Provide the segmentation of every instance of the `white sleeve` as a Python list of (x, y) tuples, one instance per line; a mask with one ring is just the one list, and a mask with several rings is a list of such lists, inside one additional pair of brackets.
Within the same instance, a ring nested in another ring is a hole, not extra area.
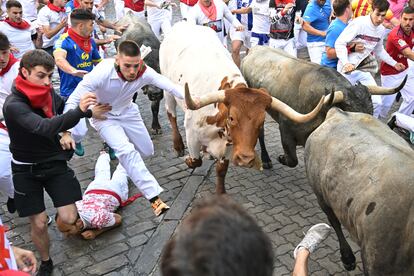
[(397, 63), (386, 51), (383, 46), (383, 39), (381, 39), (377, 44), (374, 49), (373, 51), (377, 57), (389, 65), (391, 66), (395, 66)]
[(195, 25), (197, 24), (197, 7), (192, 7), (189, 12), (187, 16), (187, 22), (188, 22)]
[(67, 100), (65, 104), (64, 113), (71, 109), (75, 108), (79, 105), (81, 97), (85, 94), (89, 92), (95, 92), (97, 89), (99, 85), (99, 80), (103, 77), (96, 73), (100, 70), (91, 70), (93, 71), (89, 73), (84, 76), (82, 81), (78, 84), (76, 88), (72, 93)]
[(161, 89), (165, 90), (174, 96), (180, 99), (184, 99), (184, 90), (182, 86), (174, 84), (173, 82), (166, 77), (158, 73), (153, 69), (147, 66), (146, 72), (144, 74), (149, 78), (149, 82), (146, 84), (151, 84)]
[(233, 15), (228, 7), (222, 1), (223, 5), (223, 15), (225, 19), (226, 19), (235, 27), (241, 26), (241, 23), (237, 20), (236, 16)]
[(352, 21), (342, 32), (339, 36), (335, 43), (335, 47), (336, 55), (343, 65), (349, 63), (348, 59), (348, 55), (347, 44), (351, 42), (357, 35), (359, 30), (359, 25), (353, 24), (356, 21)]

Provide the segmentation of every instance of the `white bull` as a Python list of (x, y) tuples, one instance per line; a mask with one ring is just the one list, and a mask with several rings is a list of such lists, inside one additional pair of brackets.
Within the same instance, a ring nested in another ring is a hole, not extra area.
[[(227, 171), (230, 155), (235, 165), (251, 167), (258, 163), (254, 149), (260, 129), (263, 125), (265, 116), (265, 111), (269, 109), (277, 110), (296, 122), (304, 122), (313, 118), (319, 111), (322, 106), (322, 98), (319, 104), (311, 113), (304, 115), (298, 113), (285, 104), (272, 97), (263, 89), (252, 89), (248, 87), (240, 71), (233, 62), (230, 55), (218, 39), (214, 31), (209, 28), (195, 25), (185, 22), (181, 22), (176, 24), (165, 38), (160, 48), (160, 65), (161, 73), (175, 82), (184, 86), (186, 83), (186, 99), (187, 107), (192, 110), (186, 110), (184, 122), (189, 153), (186, 163), (191, 168), (201, 166), (200, 150), (203, 145), (214, 158), (219, 160), (216, 167), (217, 177), (216, 189), (217, 193), (224, 193), (224, 178)], [(176, 117), (177, 100), (165, 92), (167, 114), (172, 126), (173, 132), (174, 148), (181, 157), (184, 152), (184, 145), (177, 126)], [(193, 95), (198, 100), (192, 101), (188, 88), (190, 87)], [(227, 146), (233, 144), (233, 151)]]

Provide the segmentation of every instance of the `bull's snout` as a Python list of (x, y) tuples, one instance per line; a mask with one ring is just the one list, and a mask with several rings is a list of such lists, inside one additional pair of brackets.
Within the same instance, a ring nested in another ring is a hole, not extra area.
[(249, 153), (243, 152), (245, 153), (236, 153), (233, 158), (233, 163), (238, 166), (249, 167), (249, 168), (253, 167), (255, 158), (255, 153), (253, 152)]

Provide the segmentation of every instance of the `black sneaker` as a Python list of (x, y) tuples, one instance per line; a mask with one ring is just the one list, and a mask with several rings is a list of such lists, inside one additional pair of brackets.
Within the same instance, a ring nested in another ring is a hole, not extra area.
[(396, 117), (394, 114), (389, 121), (388, 120), (387, 125), (392, 129), (394, 129), (396, 126), (395, 121), (396, 123)]
[(38, 271), (37, 276), (48, 276), (52, 275), (53, 269), (54, 268), (52, 260), (51, 261), (50, 257), (48, 261), (41, 261), (41, 263)]
[(15, 206), (14, 199), (9, 197), (7, 202), (7, 206), (8, 212), (12, 214), (16, 212), (16, 208)]

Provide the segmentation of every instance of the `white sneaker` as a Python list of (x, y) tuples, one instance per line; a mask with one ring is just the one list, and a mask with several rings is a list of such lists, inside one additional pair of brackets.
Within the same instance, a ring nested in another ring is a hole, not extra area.
[(311, 227), (307, 232), (304, 238), (303, 239), (296, 247), (293, 254), (295, 259), (300, 248), (306, 248), (310, 253), (314, 252), (314, 251), (323, 240), (329, 235), (331, 228), (328, 224), (324, 223), (320, 223)]

